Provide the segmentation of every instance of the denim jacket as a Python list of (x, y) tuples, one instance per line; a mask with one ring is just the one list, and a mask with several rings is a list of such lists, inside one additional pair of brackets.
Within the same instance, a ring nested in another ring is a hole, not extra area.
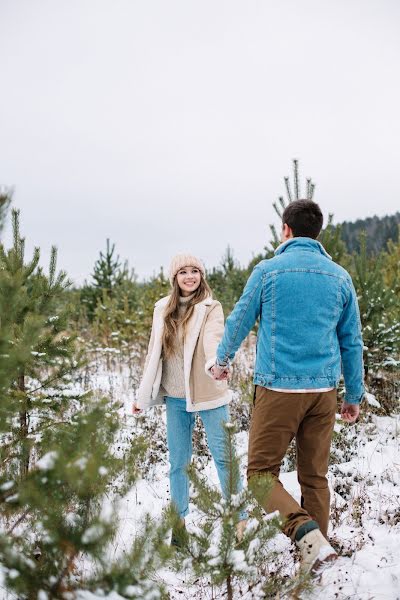
[(295, 237), (278, 247), (273, 258), (262, 261), (256, 265), (244, 289), (243, 293), (226, 322), (223, 338), (217, 349), (217, 360), (219, 364), (226, 364), (232, 360), (241, 343), (253, 327), (259, 317), (254, 384), (270, 388), (303, 389), (337, 387), (343, 369), (346, 391), (345, 400), (352, 404), (359, 404), (364, 394), (363, 377), (363, 346), (357, 297), (350, 275), (332, 260), (318, 241), (305, 237)]

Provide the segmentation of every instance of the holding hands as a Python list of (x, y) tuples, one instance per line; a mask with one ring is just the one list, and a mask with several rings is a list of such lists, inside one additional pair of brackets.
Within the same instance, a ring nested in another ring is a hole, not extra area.
[(230, 374), (229, 370), (230, 371), (228, 366), (220, 366), (216, 364), (210, 369), (213, 378), (218, 381), (227, 380)]

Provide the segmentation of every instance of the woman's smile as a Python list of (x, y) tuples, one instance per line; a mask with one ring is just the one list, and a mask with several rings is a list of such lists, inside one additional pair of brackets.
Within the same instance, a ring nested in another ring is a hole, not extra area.
[(192, 267), (188, 266), (179, 270), (177, 274), (177, 280), (182, 296), (189, 295), (188, 292), (192, 292), (196, 290), (200, 285), (201, 277), (201, 273), (197, 267)]

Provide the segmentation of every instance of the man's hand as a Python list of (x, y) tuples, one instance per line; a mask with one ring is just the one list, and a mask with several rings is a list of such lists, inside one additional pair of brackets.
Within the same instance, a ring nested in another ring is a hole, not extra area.
[(142, 410), (137, 406), (136, 402), (133, 402), (132, 407), (132, 414), (138, 414), (142, 412)]
[(342, 420), (351, 423), (355, 422), (359, 415), (360, 411), (359, 405), (357, 404), (349, 404), (345, 402), (343, 402), (341, 410), (341, 416)]
[(227, 380), (229, 375), (229, 367), (223, 367), (218, 365), (214, 365), (210, 370), (212, 375), (214, 379), (218, 381)]

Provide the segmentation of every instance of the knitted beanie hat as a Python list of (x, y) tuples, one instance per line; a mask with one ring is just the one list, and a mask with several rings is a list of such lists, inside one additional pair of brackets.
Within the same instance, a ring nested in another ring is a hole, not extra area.
[(184, 267), (195, 267), (199, 269), (205, 279), (205, 269), (204, 265), (201, 260), (192, 255), (188, 254), (179, 254), (174, 257), (171, 262), (169, 272), (169, 279), (172, 286), (175, 277), (179, 270), (180, 270)]

